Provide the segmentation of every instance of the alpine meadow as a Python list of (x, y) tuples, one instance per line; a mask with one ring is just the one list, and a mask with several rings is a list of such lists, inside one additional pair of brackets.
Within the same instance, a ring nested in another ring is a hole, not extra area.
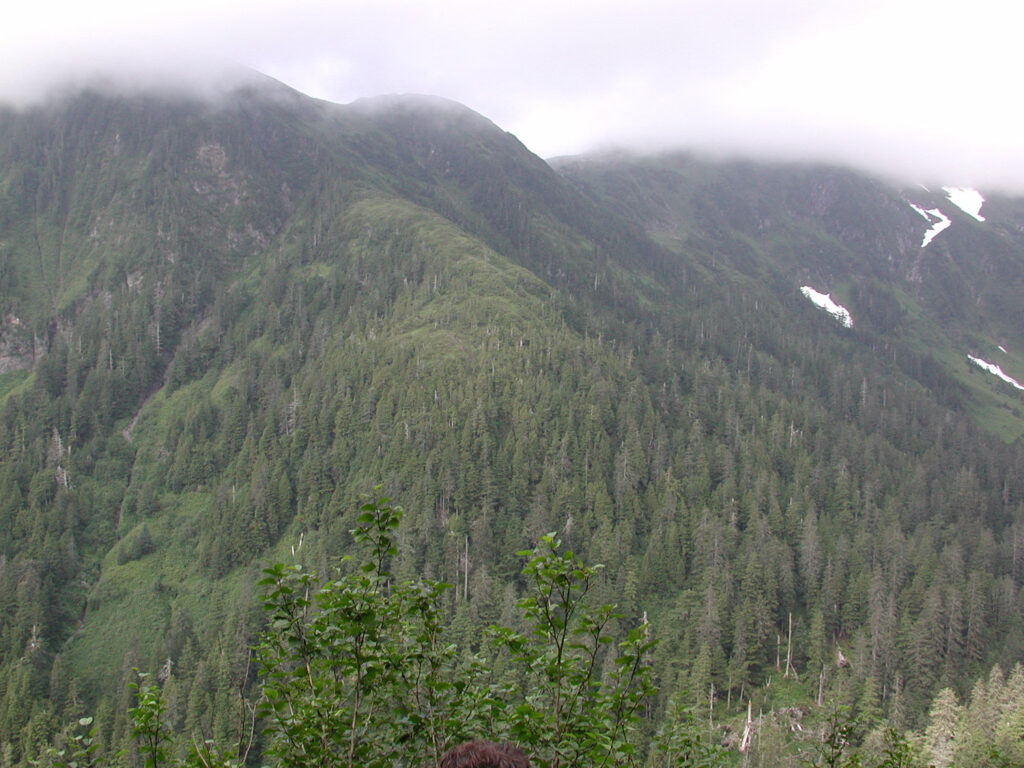
[(516, 742), (537, 766), (1012, 766), (1024, 759), (1024, 199), (967, 189), (906, 187), (842, 167), (611, 153), (544, 161), (484, 117), (442, 98), (395, 96), (331, 105), (254, 73), (216, 97), (169, 90), (72, 89), (34, 107), (0, 109), (0, 767), (436, 766), (446, 749), (470, 738)]

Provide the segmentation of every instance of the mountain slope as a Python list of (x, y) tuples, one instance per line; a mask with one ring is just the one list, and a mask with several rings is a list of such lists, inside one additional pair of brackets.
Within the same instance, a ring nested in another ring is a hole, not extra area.
[(1021, 201), (997, 197), (984, 203), (984, 222), (959, 208), (946, 191), (902, 190), (847, 170), (798, 165), (774, 166), (745, 163), (709, 163), (685, 155), (654, 158), (616, 157), (561, 161), (560, 169), (587, 197), (615, 207), (625, 216), (641, 222), (651, 236), (682, 255), (714, 254), (704, 266), (716, 281), (726, 275), (745, 275), (770, 288), (778, 301), (805, 285), (832, 296), (853, 314), (855, 334), (949, 404), (972, 415), (987, 428), (1012, 440), (1024, 429), (1017, 396), (995, 377), (978, 376), (967, 355), (996, 360), (1012, 374), (1024, 374), (1024, 366), (1014, 340), (1020, 333), (1019, 301), (1024, 255), (1020, 239)]
[[(620, 604), (629, 621), (648, 613), (658, 637), (659, 710), (673, 693), (702, 706), (713, 684), (721, 711), (750, 695), (766, 707), (827, 688), (910, 724), (942, 685), (961, 685), (996, 661), (1010, 667), (1024, 652), (1021, 613), (1024, 469), (1021, 447), (988, 434), (976, 422), (1001, 413), (1006, 436), (1021, 428), (1015, 390), (965, 359), (964, 342), (998, 341), (1014, 360), (1018, 201), (991, 200), (983, 223), (950, 209), (953, 225), (921, 249), (928, 223), (908, 204), (949, 207), (925, 192), (902, 192), (844, 170), (701, 163), (688, 158), (594, 159), (551, 167), (484, 118), (450, 102), (406, 97), (330, 106), (258, 79), (214, 101), (177, 95), (84, 92), (31, 111), (0, 114), (0, 361), (0, 726), (14, 763), (30, 760), (40, 738), (65, 720), (95, 709), (107, 745), (130, 741), (122, 697), (132, 667), (155, 669), (172, 659), (168, 717), (184, 737), (230, 734), (237, 692), (252, 682), (246, 654), (261, 628), (256, 583), (261, 562), (298, 559), (325, 572), (348, 551), (357, 499), (377, 483), (407, 508), (395, 568), (457, 583), (448, 603), (451, 639), (486, 654), (481, 629), (510, 611), (519, 587), (516, 553), (552, 529), (589, 560), (607, 564), (593, 596)], [(767, 687), (791, 615), (799, 683), (794, 690)], [(846, 329), (799, 294), (806, 283), (833, 294), (854, 316)], [(854, 675), (833, 665), (837, 646), (854, 660)]]

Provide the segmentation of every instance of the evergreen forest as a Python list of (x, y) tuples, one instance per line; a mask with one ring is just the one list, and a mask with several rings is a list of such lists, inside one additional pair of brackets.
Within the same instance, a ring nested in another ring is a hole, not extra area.
[[(484, 117), (443, 99), (400, 96), (329, 105), (253, 73), (218, 96), (91, 87), (22, 110), (0, 107), (0, 766), (434, 765), (445, 746), (467, 738), (507, 738), (529, 747), (537, 765), (1022, 765), (1024, 753), (1024, 391), (1024, 199), (986, 193), (983, 222), (956, 208), (942, 190), (908, 189), (843, 168), (615, 154), (544, 161)], [(806, 299), (808, 285), (850, 310), (849, 327)], [(914, 208), (941, 209), (953, 225), (924, 245), (929, 223)], [(317, 721), (333, 695), (349, 725)]]

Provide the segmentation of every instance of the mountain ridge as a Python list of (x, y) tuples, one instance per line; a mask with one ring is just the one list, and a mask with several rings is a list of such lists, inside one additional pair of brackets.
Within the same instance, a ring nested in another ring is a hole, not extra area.
[[(379, 483), (406, 506), (394, 568), (398, 575), (426, 574), (460, 584), (445, 604), (452, 637), (483, 654), (482, 629), (516, 602), (519, 551), (554, 529), (590, 561), (606, 563), (594, 596), (621, 605), (630, 620), (648, 612), (658, 639), (659, 713), (676, 692), (702, 707), (713, 684), (720, 713), (745, 694), (773, 707), (776, 642), (793, 616), (800, 675), (914, 725), (938, 690), (1024, 658), (1020, 604), (1024, 579), (1024, 475), (1020, 394), (966, 357), (1003, 344), (1007, 374), (1023, 376), (1018, 348), (1024, 204), (992, 195), (983, 222), (953, 211), (954, 225), (920, 249), (927, 223), (908, 204), (941, 204), (843, 169), (725, 164), (674, 156), (546, 163), (486, 118), (451, 103), (401, 97), (351, 107), (258, 88), (221, 101), (89, 94), (42, 110), (0, 113), (0, 334), (10, 370), (0, 376), (0, 725), (16, 763), (33, 757), (33, 736), (89, 706), (102, 713), (104, 743), (127, 744), (130, 729), (118, 706), (129, 671), (174, 661), (170, 715), (179, 733), (228, 733), (233, 691), (250, 683), (244, 661), (262, 626), (255, 583), (261, 562), (295, 558), (324, 573), (348, 551), (360, 493)], [(845, 329), (799, 293), (808, 284), (849, 308), (854, 327)], [(837, 648), (855, 660), (856, 678), (833, 667)]]

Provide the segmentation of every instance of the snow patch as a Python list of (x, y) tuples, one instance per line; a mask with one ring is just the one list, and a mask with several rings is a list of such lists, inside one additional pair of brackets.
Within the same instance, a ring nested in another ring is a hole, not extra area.
[(844, 307), (838, 304), (832, 300), (830, 294), (823, 294), (809, 286), (804, 286), (800, 288), (802, 294), (812, 301), (815, 305), (824, 310), (840, 321), (843, 326), (848, 328), (854, 326), (850, 312)]
[(908, 202), (909, 206), (916, 212), (923, 217), (926, 221), (930, 221), (930, 218), (926, 212), (920, 207), (913, 203)]
[(922, 241), (921, 248), (925, 247), (940, 233), (951, 225), (952, 221), (937, 208), (925, 210), (913, 203), (909, 203), (910, 207), (923, 217), (927, 221), (932, 224), (931, 228), (925, 233)]
[(999, 344), (998, 349), (1005, 354), (1007, 354), (1007, 350), (1001, 344), (1000, 346)]
[(992, 364), (968, 354), (967, 357), (971, 362), (985, 370), (995, 375), (999, 378), (1015, 387), (1016, 389), (1024, 391), (1024, 386), (1014, 379), (1006, 374), (998, 365)]
[(985, 221), (985, 217), (980, 215), (981, 208), (985, 201), (984, 197), (976, 190), (971, 188), (955, 187), (943, 187), (949, 200), (963, 211), (974, 218), (979, 221)]

